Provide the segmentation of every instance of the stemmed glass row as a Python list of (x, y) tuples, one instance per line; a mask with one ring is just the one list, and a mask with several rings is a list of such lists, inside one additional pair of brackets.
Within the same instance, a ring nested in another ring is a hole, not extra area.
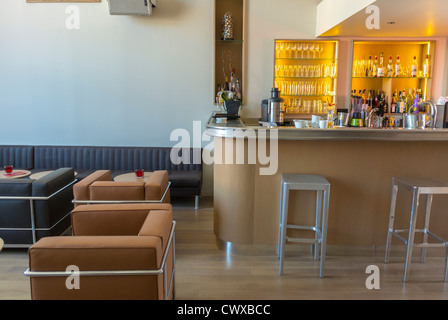
[(334, 92), (332, 90), (332, 85), (331, 81), (304, 81), (300, 82), (294, 81), (276, 81), (275, 86), (280, 90), (282, 95), (291, 96), (325, 96), (334, 95)]
[(336, 77), (337, 67), (336, 63), (332, 64), (326, 64), (310, 66), (306, 65), (275, 65), (275, 78), (290, 77), (303, 78), (326, 77), (332, 77), (330, 78)]
[(306, 99), (290, 99), (287, 108), (287, 112), (290, 113), (326, 113), (328, 109), (328, 103), (318, 99), (314, 100)]
[(317, 57), (320, 58), (322, 53), (324, 50), (324, 45), (319, 43), (310, 43), (304, 42), (306, 43), (288, 42), (277, 42), (276, 45), (276, 58), (292, 58), (290, 59), (299, 58), (308, 58), (308, 59), (312, 58), (316, 59)]

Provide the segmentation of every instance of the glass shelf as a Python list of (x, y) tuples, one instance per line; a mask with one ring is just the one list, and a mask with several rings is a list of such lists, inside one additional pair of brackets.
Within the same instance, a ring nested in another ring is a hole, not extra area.
[(276, 80), (281, 79), (287, 79), (285, 80), (292, 79), (307, 79), (311, 80), (316, 79), (316, 80), (321, 79), (336, 79), (337, 77), (337, 76), (335, 77), (275, 77)]
[(335, 58), (276, 58), (276, 60), (292, 60), (309, 61), (313, 60), (316, 61), (323, 60), (332, 61), (336, 61), (339, 59)]
[(216, 42), (219, 43), (235, 44), (241, 44), (245, 41), (241, 40), (227, 40), (217, 39)]
[(433, 79), (430, 77), (366, 77), (354, 76), (351, 78), (356, 79), (413, 79), (418, 80)]
[(325, 95), (322, 94), (318, 95), (289, 95), (283, 94), (280, 96), (287, 97), (335, 97), (335, 95), (334, 94), (328, 95), (329, 94)]

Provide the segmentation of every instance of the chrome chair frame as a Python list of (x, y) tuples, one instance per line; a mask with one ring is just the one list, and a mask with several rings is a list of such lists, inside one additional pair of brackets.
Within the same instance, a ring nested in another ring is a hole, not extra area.
[[(79, 276), (118, 276), (116, 275), (125, 276), (148, 275), (156, 275), (163, 274), (164, 300), (169, 300), (169, 293), (172, 288), (173, 300), (175, 300), (175, 230), (176, 222), (173, 221), (167, 245), (165, 251), (164, 251), (160, 268), (152, 270), (125, 270), (103, 271), (79, 271)], [(25, 276), (32, 277), (66, 277), (71, 275), (63, 271), (46, 271), (40, 272), (32, 271), (28, 268), (24, 273)], [(166, 268), (168, 255), (171, 247), (173, 247), (173, 265), (170, 280), (168, 277)]]
[(0, 196), (0, 200), (29, 200), (30, 204), (30, 210), (31, 228), (0, 228), (0, 231), (32, 231), (32, 244), (22, 244), (18, 245), (14, 244), (5, 244), (4, 247), (7, 248), (26, 248), (30, 246), (36, 242), (36, 231), (49, 231), (63, 220), (69, 215), (70, 215), (71, 211), (66, 214), (62, 218), (49, 228), (36, 228), (35, 223), (35, 215), (34, 202), (37, 201), (48, 200), (71, 186), (77, 182), (77, 178), (70, 183), (55, 192), (47, 197), (20, 196)]

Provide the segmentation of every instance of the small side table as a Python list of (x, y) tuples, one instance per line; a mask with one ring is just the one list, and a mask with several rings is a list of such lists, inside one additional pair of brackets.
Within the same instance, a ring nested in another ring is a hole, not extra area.
[(12, 173), (11, 174), (7, 174), (4, 170), (0, 171), (0, 179), (17, 179), (29, 176), (31, 173), (31, 171), (19, 169), (14, 169)]
[(148, 178), (152, 175), (152, 172), (145, 172), (143, 178), (137, 178), (134, 172), (130, 173), (128, 173), (116, 176), (113, 180), (119, 182), (147, 182)]

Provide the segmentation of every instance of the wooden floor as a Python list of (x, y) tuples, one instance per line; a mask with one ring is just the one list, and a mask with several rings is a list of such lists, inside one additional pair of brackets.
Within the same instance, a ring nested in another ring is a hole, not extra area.
[[(312, 259), (308, 248), (295, 245), (288, 245), (285, 273), (282, 277), (278, 275), (278, 263), (273, 246), (259, 247), (255, 250), (238, 251), (229, 246), (223, 247), (217, 245), (213, 232), (213, 205), (211, 199), (201, 199), (201, 208), (195, 212), (192, 201), (174, 202), (176, 224), (176, 298), (182, 300), (333, 300), (418, 299), (448, 299), (448, 284), (443, 282), (444, 258), (435, 256), (428, 257), (426, 263), (421, 264), (416, 261), (412, 265), (409, 282), (402, 283), (404, 260), (403, 250), (392, 254), (391, 261), (387, 266), (383, 262), (383, 248), (374, 251), (373, 248), (328, 248), (326, 275), (323, 279), (319, 278), (319, 264)], [(0, 300), (30, 300), (29, 280), (22, 274), (28, 265), (27, 250), (5, 249), (0, 253)], [(380, 289), (367, 290), (365, 283), (367, 278), (366, 269), (368, 265), (378, 265), (380, 272)]]

